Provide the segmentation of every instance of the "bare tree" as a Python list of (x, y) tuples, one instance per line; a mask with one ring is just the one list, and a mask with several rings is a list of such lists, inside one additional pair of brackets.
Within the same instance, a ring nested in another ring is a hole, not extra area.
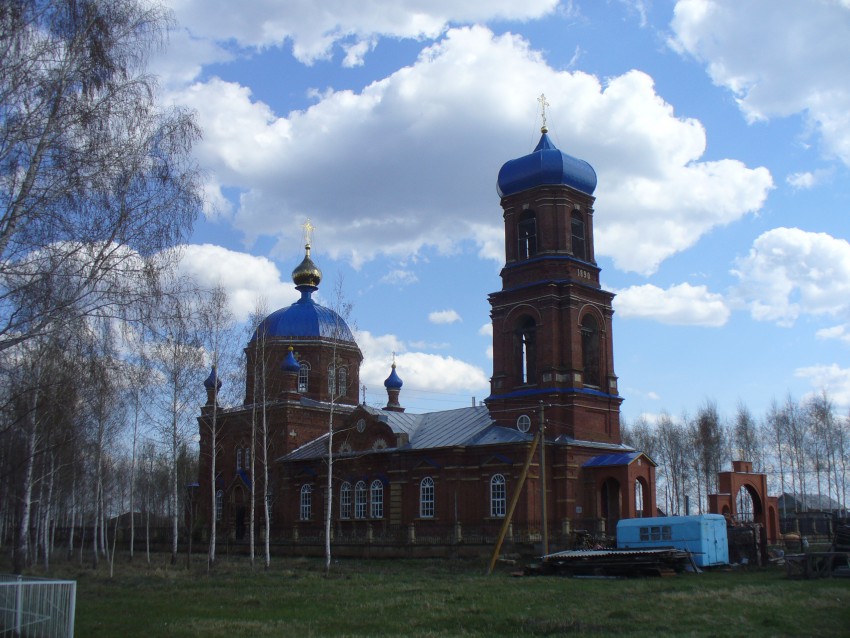
[(0, 5), (0, 272), (0, 351), (31, 338), (61, 330), (66, 314), (132, 317), (143, 308), (137, 303), (156, 291), (156, 274), (172, 262), (175, 254), (163, 250), (180, 243), (200, 209), (199, 173), (190, 152), (200, 133), (191, 113), (157, 106), (155, 80), (144, 72), (149, 53), (162, 42), (169, 16), (161, 6), (137, 0), (7, 0)]
[(722, 460), (724, 433), (715, 401), (707, 400), (699, 410), (696, 417), (697, 435), (696, 442), (699, 448), (701, 459), (701, 466), (706, 494), (711, 493), (717, 489), (718, 474), (722, 467)]
[(264, 528), (264, 568), (268, 569), (270, 562), (270, 523), (268, 473), (268, 437), (266, 403), (268, 398), (267, 377), (267, 353), (266, 349), (267, 327), (262, 321), (268, 314), (268, 306), (265, 298), (259, 297), (256, 301), (254, 310), (249, 321), (250, 338), (248, 348), (253, 349), (253, 385), (251, 398), (251, 415), (250, 472), (253, 487), (249, 513), (250, 559), (252, 568), (255, 560), (256, 509), (256, 466), (258, 430), (261, 437), (261, 448), (263, 452), (263, 470), (262, 493)]
[[(208, 429), (210, 444), (208, 452), (210, 456), (210, 476), (211, 512), (215, 512), (218, 437), (220, 425), (219, 418), (219, 392), (221, 388), (220, 371), (223, 365), (235, 365), (232, 349), (234, 341), (233, 327), (234, 321), (230, 311), (228, 297), (224, 288), (219, 284), (208, 292), (200, 311), (203, 328), (203, 339), (206, 352), (210, 360), (212, 371), (205, 384), (212, 400), (201, 423)], [(216, 523), (214, 515), (210, 522), (210, 540), (208, 552), (208, 570), (214, 566), (216, 557)]]
[(176, 565), (179, 529), (180, 501), (178, 462), (181, 447), (194, 411), (197, 382), (203, 372), (203, 350), (197, 318), (198, 300), (192, 291), (178, 290), (162, 297), (158, 312), (158, 323), (156, 340), (151, 347), (150, 360), (158, 382), (157, 392), (149, 407), (154, 411), (153, 417), (158, 424), (158, 429), (168, 450), (172, 537), (171, 550), (171, 563)]
[(749, 460), (753, 462), (755, 471), (762, 471), (764, 467), (764, 450), (761, 441), (761, 434), (757, 423), (744, 403), (739, 402), (732, 432), (733, 455), (737, 455), (737, 460)]
[[(332, 560), (331, 545), (331, 530), (333, 507), (333, 465), (334, 461), (333, 446), (335, 409), (337, 401), (347, 393), (347, 388), (343, 387), (339, 372), (341, 362), (338, 357), (337, 348), (347, 330), (346, 321), (351, 317), (353, 305), (345, 300), (342, 275), (336, 279), (333, 295), (334, 325), (332, 343), (331, 362), (328, 372), (328, 386), (330, 402), (330, 407), (328, 419), (327, 472), (325, 515), (324, 525), (325, 529), (325, 573), (329, 574)], [(347, 383), (348, 376), (346, 371), (343, 377)]]

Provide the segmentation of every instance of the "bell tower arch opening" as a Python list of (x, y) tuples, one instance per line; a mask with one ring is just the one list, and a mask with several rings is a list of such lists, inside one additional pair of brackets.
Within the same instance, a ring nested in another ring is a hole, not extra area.
[(530, 210), (526, 210), (522, 214), (517, 225), (518, 247), (518, 259), (523, 260), (531, 258), (537, 254), (537, 220), (534, 211)]
[(517, 370), (516, 369), (517, 380), (520, 385), (536, 384), (537, 345), (536, 322), (531, 316), (525, 315), (518, 320), (514, 333)]
[(581, 322), (581, 342), (582, 352), (583, 384), (586, 386), (600, 387), (601, 383), (601, 356), (599, 324), (593, 314), (587, 313), (583, 318)]

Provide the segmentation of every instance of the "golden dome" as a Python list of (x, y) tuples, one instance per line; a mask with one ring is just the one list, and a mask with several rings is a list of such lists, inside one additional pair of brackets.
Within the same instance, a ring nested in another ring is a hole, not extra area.
[(305, 244), (305, 256), (301, 263), (292, 271), (292, 278), (296, 286), (305, 286), (318, 287), (322, 277), (321, 271), (310, 258), (310, 244)]

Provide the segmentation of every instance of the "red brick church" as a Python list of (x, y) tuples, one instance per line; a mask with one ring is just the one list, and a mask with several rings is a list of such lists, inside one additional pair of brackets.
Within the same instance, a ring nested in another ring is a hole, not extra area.
[[(218, 382), (214, 371), (206, 381), (208, 400), (199, 419), (201, 436), (199, 481), (200, 525), (214, 517), (221, 536), (235, 542), (246, 539), (250, 498), (257, 498), (257, 521), (262, 520), (262, 448), (251, 435), (251, 421), (267, 423), (272, 542), (292, 553), (319, 553), (323, 547), (325, 509), (327, 505), (329, 424), (333, 422), (331, 508), (333, 541), (339, 553), (422, 551), (490, 545), (500, 531), (515, 491), (521, 490), (509, 531), (509, 540), (534, 542), (542, 537), (544, 522), (553, 549), (566, 546), (575, 530), (613, 534), (618, 519), (655, 513), (655, 463), (646, 455), (622, 444), (619, 419), (620, 398), (613, 364), (612, 293), (601, 289), (594, 252), (593, 210), (596, 173), (590, 165), (555, 148), (545, 128), (534, 152), (504, 164), (497, 179), (505, 227), (505, 255), (501, 289), (489, 295), (493, 332), (493, 369), (490, 394), (481, 406), (411, 415), (404, 410), (402, 371), (393, 364), (386, 382), (387, 404), (381, 408), (358, 403), (360, 350), (343, 317), (311, 299), (322, 279), (307, 246), (305, 258), (292, 275), (300, 300), (266, 317), (247, 346), (247, 380), (244, 406), (223, 410), (214, 405)], [(213, 411), (217, 422), (216, 499), (212, 513), (210, 428)], [(533, 437), (543, 427), (543, 450), (529, 456)], [(520, 485), (522, 470), (530, 458), (527, 479)]]

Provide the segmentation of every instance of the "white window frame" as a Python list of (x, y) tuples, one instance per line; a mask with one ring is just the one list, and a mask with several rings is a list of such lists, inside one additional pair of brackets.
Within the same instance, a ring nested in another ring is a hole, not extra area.
[(420, 513), (419, 511), (420, 518), (433, 518), (435, 515), (435, 483), (432, 477), (425, 477), (420, 482)]
[(361, 480), (355, 484), (354, 493), (354, 514), (356, 519), (365, 519), (367, 512), (367, 505), (368, 495), (365, 482)]
[(339, 505), (340, 509), (339, 515), (341, 519), (350, 519), (352, 514), (352, 487), (349, 481), (342, 482), (340, 489), (340, 501)]
[(303, 393), (309, 391), (309, 380), (310, 364), (304, 360), (299, 363), (298, 384), (298, 392)]
[(305, 484), (301, 486), (300, 497), (300, 520), (304, 521), (308, 521), (312, 519), (312, 494), (313, 488), (311, 484)]
[(380, 479), (375, 479), (370, 486), (370, 518), (377, 519), (382, 519), (384, 516), (384, 485)]
[(506, 516), (506, 478), (501, 474), (496, 474), (492, 476), (490, 483), (490, 517), (503, 518)]

